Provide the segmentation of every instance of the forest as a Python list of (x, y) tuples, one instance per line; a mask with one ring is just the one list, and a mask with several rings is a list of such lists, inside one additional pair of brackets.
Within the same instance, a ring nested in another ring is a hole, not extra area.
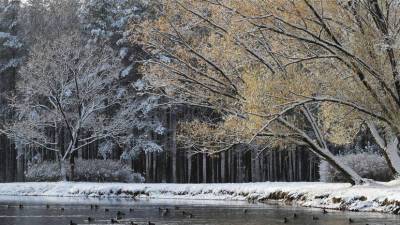
[(294, 1), (290, 0), (106, 0), (0, 0), (0, 182), (31, 181), (72, 181), (174, 183), (232, 183), (274, 181), (305, 181), (348, 182), (352, 184), (394, 180), (400, 172), (399, 140), (400, 136), (400, 83), (399, 64), (400, 2), (387, 0)]

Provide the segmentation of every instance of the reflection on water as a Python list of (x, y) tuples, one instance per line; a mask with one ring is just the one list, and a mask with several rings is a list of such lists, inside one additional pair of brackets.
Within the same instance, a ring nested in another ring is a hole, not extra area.
[[(394, 215), (374, 213), (362, 213), (331, 211), (325, 214), (319, 209), (310, 209), (262, 204), (249, 204), (245, 202), (233, 201), (220, 201), (198, 200), (194, 201), (160, 200), (141, 200), (137, 201), (126, 199), (69, 198), (19, 197), (8, 197), (0, 196), (0, 225), (69, 225), (71, 220), (75, 223), (80, 224), (110, 224), (115, 223), (128, 224), (132, 221), (138, 224), (149, 224), (149, 220), (155, 224), (191, 224), (252, 225), (278, 225), (285, 224), (302, 225), (342, 225), (346, 224), (367, 225), (382, 224), (390, 225), (399, 224), (400, 217)], [(112, 218), (116, 220), (118, 216), (118, 221), (111, 221)]]

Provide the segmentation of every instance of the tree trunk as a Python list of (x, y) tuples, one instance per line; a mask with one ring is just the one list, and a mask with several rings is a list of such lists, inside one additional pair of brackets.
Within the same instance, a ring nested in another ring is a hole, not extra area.
[(203, 155), (203, 183), (207, 183), (207, 156), (204, 152)]
[(61, 158), (59, 159), (61, 176), (63, 180), (64, 181), (68, 181), (67, 166), (67, 162)]
[(226, 182), (227, 181), (225, 171), (225, 153), (226, 155), (225, 151), (223, 152), (221, 152), (221, 170), (220, 168), (221, 174), (221, 180), (222, 182)]
[(70, 155), (69, 161), (70, 169), (69, 180), (72, 181), (74, 181), (75, 177), (75, 154), (73, 153), (71, 154)]
[(376, 127), (373, 123), (368, 122), (367, 124), (373, 137), (382, 150), (382, 153), (388, 165), (394, 176), (399, 175), (400, 173), (400, 157), (398, 153), (398, 137), (394, 137), (387, 143), (385, 143), (385, 140), (381, 136), (378, 131)]
[(170, 129), (172, 133), (171, 134), (171, 143), (170, 148), (171, 146), (170, 152), (171, 150), (172, 164), (172, 181), (173, 183), (177, 183), (177, 154), (176, 135), (176, 129), (177, 125), (176, 116), (175, 112), (171, 112), (170, 115)]
[(18, 141), (16, 141), (17, 155), (17, 180), (18, 182), (22, 182), (25, 180), (24, 171), (24, 164), (25, 160), (24, 149), (23, 145)]
[(188, 170), (187, 183), (191, 183), (192, 177), (192, 160), (191, 155), (189, 152), (187, 155), (188, 166)]

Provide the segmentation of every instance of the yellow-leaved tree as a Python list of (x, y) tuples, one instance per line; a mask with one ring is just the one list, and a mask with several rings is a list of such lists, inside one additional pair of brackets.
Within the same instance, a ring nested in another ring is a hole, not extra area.
[(361, 124), (366, 122), (394, 175), (400, 173), (400, 158), (398, 154), (398, 139), (400, 135), (400, 79), (398, 69), (399, 45), (397, 36), (400, 32), (399, 15), (400, 6), (398, 1), (378, 0), (340, 0), (336, 1), (314, 0), (248, 0), (164, 0), (162, 4), (160, 16), (144, 23), (130, 25), (131, 40), (143, 46), (151, 56), (142, 67), (147, 79), (175, 104), (185, 103), (212, 109), (221, 114), (222, 122), (211, 124), (196, 122), (185, 124), (182, 130), (196, 138), (199, 145), (214, 153), (227, 144), (238, 142), (274, 144), (289, 142), (305, 146), (343, 173), (351, 183), (356, 184), (366, 182), (350, 168), (338, 161), (328, 148), (327, 141), (338, 143), (349, 143)]

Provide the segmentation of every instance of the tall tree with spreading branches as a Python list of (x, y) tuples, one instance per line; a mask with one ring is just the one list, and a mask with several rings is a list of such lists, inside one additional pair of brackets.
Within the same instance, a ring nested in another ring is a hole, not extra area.
[[(148, 79), (156, 86), (163, 89), (172, 102), (191, 104), (214, 109), (224, 114), (228, 125), (247, 126), (245, 138), (251, 143), (267, 139), (282, 143), (289, 142), (305, 146), (343, 173), (352, 184), (366, 182), (351, 169), (338, 160), (330, 151), (328, 142), (339, 143), (350, 142), (362, 122), (368, 125), (388, 164), (394, 174), (400, 174), (400, 159), (398, 153), (400, 98), (400, 87), (398, 67), (399, 44), (397, 36), (400, 30), (399, 20), (400, 2), (387, 0), (299, 1), (284, 0), (280, 1), (258, 0), (250, 1), (228, 0), (176, 0), (163, 2), (163, 14), (159, 18), (140, 25), (131, 25), (132, 41), (142, 44), (153, 57), (144, 68)], [(237, 118), (244, 118), (245, 122), (231, 122), (243, 120)]]

